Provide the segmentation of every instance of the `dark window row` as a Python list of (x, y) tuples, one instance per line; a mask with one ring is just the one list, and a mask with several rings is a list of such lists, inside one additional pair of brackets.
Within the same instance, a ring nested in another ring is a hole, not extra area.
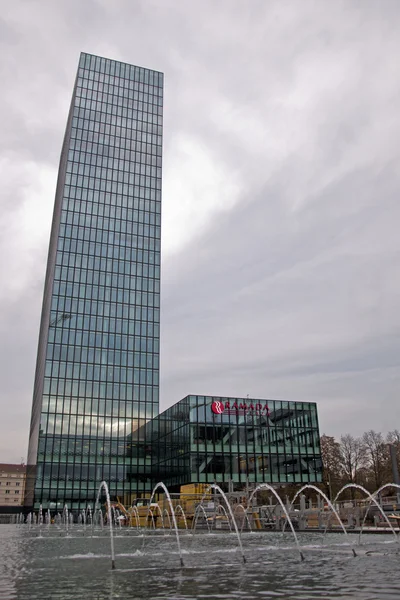
[(121, 149), (132, 151), (132, 150), (160, 156), (162, 155), (162, 147), (152, 140), (150, 135), (148, 140), (147, 135), (138, 130), (137, 133), (136, 138), (120, 137), (116, 137), (115, 135), (106, 134), (86, 129), (79, 129), (75, 128), (71, 128), (70, 149), (74, 148), (73, 147), (74, 140), (80, 141), (81, 140), (97, 144), (103, 146), (117, 147)]
[(101, 57), (85, 53), (81, 54), (78, 74), (85, 75), (90, 78), (103, 74), (115, 82), (125, 81), (129, 84), (134, 83), (135, 87), (140, 84), (149, 85), (157, 85), (161, 86), (163, 82), (163, 74), (160, 72)]
[[(110, 132), (113, 127), (120, 128), (126, 133), (123, 137), (128, 137), (128, 132), (137, 130), (151, 134), (162, 136), (162, 119), (151, 112), (146, 112), (145, 110), (127, 109), (120, 108), (119, 110), (111, 104), (104, 103), (96, 110), (89, 108), (83, 108), (79, 98), (77, 98), (73, 112), (73, 123), (82, 122), (86, 124), (86, 127), (81, 126), (82, 129), (90, 129), (92, 124), (102, 124), (111, 126)], [(147, 108), (144, 105), (143, 109)]]
[(74, 131), (91, 132), (101, 135), (110, 136), (111, 140), (114, 136), (116, 145), (123, 146), (131, 143), (131, 141), (136, 141), (153, 144), (162, 147), (162, 134), (153, 131), (153, 125), (143, 121), (132, 121), (138, 125), (134, 128), (123, 127), (117, 125), (113, 125), (97, 120), (89, 120), (82, 118), (72, 117), (72, 126), (71, 137), (79, 137), (78, 133), (73, 135)]
[(133, 165), (149, 165), (160, 168), (162, 163), (161, 157), (154, 152), (152, 154), (142, 151), (130, 151), (111, 146), (104, 146), (97, 144), (92, 144), (96, 148), (86, 149), (82, 149), (70, 148), (68, 155), (69, 161), (74, 161), (81, 164), (90, 164), (94, 166), (106, 167), (124, 171), (130, 171)]
[[(92, 114), (88, 117), (96, 120), (100, 119), (99, 114), (105, 115), (105, 114), (135, 121), (142, 121), (155, 124), (161, 127), (163, 122), (162, 115), (162, 99), (155, 97), (146, 97), (143, 101), (133, 98), (133, 95), (123, 97), (115, 95), (89, 91), (78, 87), (74, 102), (75, 110), (92, 111), (96, 116)], [(75, 112), (75, 116), (79, 115)], [(79, 116), (86, 116), (81, 114)], [(113, 122), (108, 120), (106, 122)]]
[[(47, 413), (88, 416), (93, 415), (120, 417), (123, 418), (132, 418), (137, 419), (130, 424), (130, 432), (135, 428), (144, 423), (143, 419), (148, 418), (157, 411), (158, 403), (158, 388), (154, 387), (155, 393), (151, 394), (152, 389), (146, 388), (146, 398), (145, 402), (136, 400), (131, 401), (116, 399), (102, 399), (93, 397), (83, 398), (61, 396), (54, 395), (50, 396), (44, 395), (42, 401), (42, 412)], [(72, 438), (67, 439), (61, 438), (58, 442), (61, 447), (65, 447), (69, 446), (77, 440)], [(125, 438), (118, 440), (114, 440), (115, 443), (125, 445)], [(145, 429), (142, 436), (148, 435), (148, 431)]]
[[(123, 117), (138, 118), (141, 120), (147, 120), (151, 114), (154, 117), (152, 121), (162, 126), (163, 105), (162, 98), (138, 92), (128, 93), (118, 93), (122, 90), (117, 90), (113, 93), (109, 93), (105, 91), (86, 89), (78, 86), (76, 92), (74, 103), (76, 107), (94, 110), (104, 110), (103, 107), (108, 106), (112, 107), (113, 113)], [(108, 108), (105, 112), (109, 112)]]
[(131, 367), (134, 366), (135, 354), (139, 352), (153, 353), (158, 354), (159, 345), (159, 341), (158, 337), (152, 338), (135, 336), (133, 343), (130, 337), (129, 342), (122, 339), (126, 336), (116, 336), (112, 343), (114, 347), (105, 347), (107, 348), (82, 346), (76, 344), (80, 339), (79, 331), (74, 336), (75, 344), (66, 345), (56, 344), (49, 342), (47, 346), (47, 360), (52, 360), (64, 362), (81, 362), (91, 364), (106, 364), (109, 354), (114, 350), (114, 358), (117, 351), (121, 351), (120, 356), (121, 366), (125, 366), (122, 362), (126, 361), (126, 366)]
[(88, 140), (89, 135), (83, 137), (79, 139), (75, 137), (71, 138), (69, 144), (69, 150), (81, 151), (90, 155), (98, 155), (106, 157), (112, 157), (147, 163), (150, 158), (157, 157), (157, 161), (156, 166), (161, 166), (162, 159), (160, 147), (156, 145), (138, 142), (134, 140), (130, 140), (130, 144), (124, 143), (124, 145), (116, 145), (115, 140), (109, 140), (101, 142), (93, 140), (93, 134), (90, 132), (84, 132), (88, 134), (91, 133), (90, 140)]

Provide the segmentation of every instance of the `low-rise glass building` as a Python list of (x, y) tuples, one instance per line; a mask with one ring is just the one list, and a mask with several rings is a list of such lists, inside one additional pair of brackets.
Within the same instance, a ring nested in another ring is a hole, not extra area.
[(239, 487), (247, 482), (280, 484), (287, 483), (305, 483), (322, 481), (322, 465), (316, 403), (311, 403), (258, 399), (218, 397), (190, 395), (157, 416), (136, 432), (131, 445), (142, 447), (144, 456), (151, 459), (151, 478), (153, 482), (162, 481), (172, 489), (188, 483), (223, 483), (228, 485), (229, 480)]

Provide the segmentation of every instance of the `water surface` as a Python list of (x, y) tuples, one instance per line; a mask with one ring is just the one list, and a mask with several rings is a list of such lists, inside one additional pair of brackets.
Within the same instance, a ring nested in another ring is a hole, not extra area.
[[(195, 536), (185, 531), (179, 531), (185, 567), (180, 568), (175, 535), (158, 531), (148, 534), (143, 545), (143, 535), (133, 530), (117, 530), (115, 539), (116, 571), (111, 570), (109, 537), (107, 530), (94, 532), (75, 525), (68, 532), (55, 526), (43, 527), (41, 537), (39, 527), (1, 525), (0, 533), (0, 599), (38, 600), (117, 599), (166, 599), (175, 600), (198, 599), (271, 599), (309, 600), (318, 599), (400, 600), (400, 580), (399, 576), (400, 544), (390, 535), (364, 535), (361, 547), (355, 546), (358, 555), (355, 559), (342, 534), (330, 534), (323, 544), (321, 533), (304, 533), (298, 535), (306, 561), (301, 562), (290, 533), (243, 533), (242, 540), (247, 563), (243, 565), (235, 534), (227, 532), (196, 532)], [(350, 541), (357, 545), (357, 536), (350, 536)]]

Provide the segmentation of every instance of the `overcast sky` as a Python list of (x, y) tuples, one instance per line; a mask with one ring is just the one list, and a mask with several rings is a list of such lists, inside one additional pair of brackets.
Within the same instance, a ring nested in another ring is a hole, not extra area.
[(1, 209), (0, 232), (1, 280), (0, 294), (1, 374), (0, 462), (19, 461), (26, 456), (42, 295), (59, 156), (80, 50), (165, 72), (162, 272), (161, 406), (162, 410), (190, 393), (318, 401), (321, 432), (333, 435), (349, 432), (357, 435), (370, 428), (385, 432), (399, 426), (400, 294), (400, 168), (400, 3), (396, 0), (309, 0), (67, 0), (15, 0), (2, 4), (0, 23), (0, 132)]

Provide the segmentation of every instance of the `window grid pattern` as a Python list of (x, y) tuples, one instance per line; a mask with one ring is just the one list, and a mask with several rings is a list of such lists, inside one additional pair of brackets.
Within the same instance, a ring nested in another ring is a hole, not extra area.
[[(152, 428), (153, 465), (154, 479), (161, 478), (171, 486), (193, 483), (211, 483), (215, 481), (227, 484), (228, 480), (241, 484), (248, 482), (261, 483), (302, 483), (322, 481), (322, 464), (316, 403), (276, 401), (272, 400), (195, 396), (189, 396), (162, 413), (145, 427)], [(223, 408), (222, 414), (215, 414), (210, 407), (217, 401)]]
[(125, 500), (150, 489), (150, 481), (143, 476), (150, 461), (134, 452), (127, 441), (135, 430), (158, 413), (159, 395), (160, 250), (162, 121), (163, 77), (160, 73), (82, 53), (72, 103), (72, 118), (66, 133), (68, 139), (60, 218), (58, 224), (58, 240), (53, 279), (44, 375), (35, 489), (35, 504), (53, 507), (66, 501), (72, 509), (82, 509), (95, 498), (98, 486), (103, 479), (109, 482), (112, 492)]

